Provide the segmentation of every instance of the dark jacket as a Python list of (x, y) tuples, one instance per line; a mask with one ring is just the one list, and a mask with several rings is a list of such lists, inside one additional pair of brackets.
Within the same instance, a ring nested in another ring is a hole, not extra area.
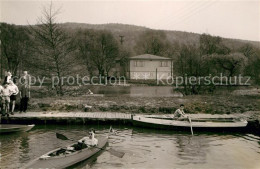
[(26, 97), (30, 97), (30, 88), (26, 85), (22, 85), (20, 91), (21, 96), (22, 98)]

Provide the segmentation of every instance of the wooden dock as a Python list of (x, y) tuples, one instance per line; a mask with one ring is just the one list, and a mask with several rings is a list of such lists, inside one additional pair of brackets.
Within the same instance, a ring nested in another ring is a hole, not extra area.
[(51, 117), (55, 117), (60, 118), (58, 117), (73, 118), (81, 118), (100, 119), (131, 119), (131, 114), (122, 113), (114, 112), (63, 112), (53, 111), (51, 112), (35, 112), (21, 113), (17, 113), (13, 115), (10, 115), (10, 118), (22, 118), (41, 117), (47, 117), (45, 118)]
[(40, 124), (59, 123), (63, 124), (70, 123), (80, 124), (84, 124), (88, 122), (121, 122), (125, 123), (130, 121), (131, 119), (131, 114), (115, 112), (63, 112), (54, 111), (50, 112), (37, 112), (17, 113), (13, 114), (15, 115), (11, 115), (8, 117), (2, 117), (2, 123), (27, 123)]

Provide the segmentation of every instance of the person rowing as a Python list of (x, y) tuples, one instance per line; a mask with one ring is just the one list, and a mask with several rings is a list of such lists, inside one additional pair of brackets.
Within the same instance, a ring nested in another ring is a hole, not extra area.
[[(97, 146), (98, 142), (98, 141), (95, 137), (95, 130), (93, 129), (91, 129), (89, 133), (89, 136), (87, 137), (83, 137), (82, 139), (78, 140), (77, 144), (72, 145), (74, 146), (68, 147), (67, 146), (66, 151), (75, 151), (73, 150), (78, 151), (84, 149), (91, 146)], [(62, 153), (64, 153), (63, 151)]]
[(176, 110), (174, 114), (173, 120), (183, 119), (187, 118), (188, 122), (189, 120), (192, 136), (193, 134), (193, 132), (191, 118), (189, 116), (184, 113), (184, 104), (181, 104), (179, 109)]
[(93, 129), (91, 129), (89, 133), (89, 136), (87, 137), (83, 137), (83, 138), (79, 140), (79, 142), (83, 142), (88, 146), (97, 146), (98, 145), (98, 141), (95, 137), (95, 130)]
[(175, 111), (173, 119), (187, 118), (189, 117), (184, 113), (184, 106), (182, 103), (179, 108), (180, 109), (178, 109)]

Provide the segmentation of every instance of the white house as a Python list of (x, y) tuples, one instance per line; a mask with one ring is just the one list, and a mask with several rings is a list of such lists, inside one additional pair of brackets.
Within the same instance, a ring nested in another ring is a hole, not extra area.
[(164, 57), (148, 54), (144, 54), (140, 55), (132, 57), (129, 58), (129, 79), (160, 79), (165, 79), (170, 76), (172, 76), (173, 67), (173, 63), (171, 58)]

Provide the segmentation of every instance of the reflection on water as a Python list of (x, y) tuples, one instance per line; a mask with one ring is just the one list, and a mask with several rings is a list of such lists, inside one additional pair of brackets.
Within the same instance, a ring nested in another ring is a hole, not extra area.
[(128, 95), (131, 97), (136, 97), (140, 96), (145, 97), (182, 97), (182, 94), (174, 91), (174, 87), (168, 86), (96, 86), (91, 89), (95, 94), (103, 94), (107, 96), (122, 95)]
[(24, 162), (22, 161), (29, 160), (29, 155), (28, 157), (29, 151), (29, 141), (28, 143), (29, 139), (27, 134), (23, 136), (21, 136), (20, 148), (19, 146), (19, 148), (21, 152), (21, 154), (19, 158), (19, 162), (22, 163)]
[[(113, 127), (118, 130), (116, 135), (110, 135), (109, 142), (107, 149), (111, 148), (125, 153), (124, 158), (119, 158), (112, 155), (106, 151), (101, 152), (89, 159), (71, 167), (72, 168), (161, 168), (212, 168), (226, 168), (231, 169), (236, 168), (258, 168), (260, 165), (260, 152), (259, 137), (251, 134), (245, 134), (241, 135), (233, 134), (223, 134), (201, 133), (191, 136), (189, 132), (178, 132), (160, 131), (148, 129), (134, 128)], [(94, 127), (100, 135), (108, 132), (109, 126), (74, 126), (36, 126), (33, 130), (28, 133), (19, 133), (0, 136), (0, 140), (2, 144), (1, 151), (2, 156), (1, 163), (1, 168), (18, 168), (33, 159), (38, 157), (51, 150), (68, 144), (71, 142), (56, 139), (55, 133), (58, 132), (76, 140), (88, 134), (90, 128)]]

